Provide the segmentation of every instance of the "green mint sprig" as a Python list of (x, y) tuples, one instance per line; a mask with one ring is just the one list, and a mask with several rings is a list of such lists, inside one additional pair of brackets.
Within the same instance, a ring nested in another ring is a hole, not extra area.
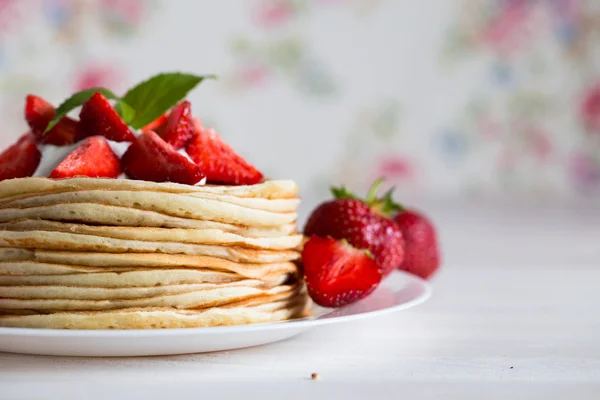
[(185, 98), (190, 91), (205, 79), (217, 79), (214, 75), (201, 76), (182, 73), (164, 73), (155, 76), (133, 87), (121, 98), (108, 89), (100, 87), (85, 90), (75, 93), (58, 106), (54, 117), (44, 132), (47, 132), (55, 126), (58, 121), (74, 109), (84, 104), (94, 93), (99, 92), (109, 99), (115, 101), (115, 109), (124, 121), (135, 129), (141, 128), (154, 120), (167, 111), (181, 100)]

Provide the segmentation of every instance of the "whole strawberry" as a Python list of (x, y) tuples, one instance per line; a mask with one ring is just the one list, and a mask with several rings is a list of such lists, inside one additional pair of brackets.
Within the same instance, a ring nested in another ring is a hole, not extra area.
[(377, 180), (371, 188), (365, 200), (361, 200), (344, 188), (331, 188), (335, 199), (320, 205), (311, 215), (304, 229), (304, 235), (329, 236), (335, 239), (344, 239), (355, 248), (369, 251), (382, 269), (383, 276), (386, 276), (402, 263), (404, 256), (404, 243), (400, 229), (390, 216), (402, 208), (391, 199), (391, 190), (382, 198), (377, 198), (376, 193), (383, 180)]
[(426, 279), (432, 275), (439, 267), (440, 263), (440, 258), (436, 232), (430, 220), (423, 215), (413, 210), (406, 210), (400, 212), (394, 219), (401, 230), (405, 241), (404, 248), (404, 261), (399, 265), (399, 269), (412, 273)]

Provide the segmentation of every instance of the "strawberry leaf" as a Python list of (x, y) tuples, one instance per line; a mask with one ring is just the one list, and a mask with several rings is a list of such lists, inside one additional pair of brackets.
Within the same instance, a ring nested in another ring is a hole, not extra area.
[(54, 127), (58, 121), (68, 114), (69, 112), (85, 103), (94, 93), (98, 92), (110, 99), (115, 100), (119, 100), (119, 97), (109, 90), (105, 88), (98, 87), (96, 88), (87, 89), (76, 93), (64, 101), (57, 107), (54, 118), (49, 123), (44, 132), (45, 133)]
[(129, 123), (133, 128), (138, 129), (153, 121), (158, 117), (163, 114), (185, 97), (192, 89), (205, 79), (216, 79), (215, 75), (202, 76), (180, 73), (163, 73), (155, 76), (139, 84), (127, 92), (122, 100), (136, 111), (135, 118)]
[(344, 186), (340, 186), (342, 187), (331, 187), (330, 189), (335, 199), (357, 199), (357, 197), (355, 194), (348, 190), (348, 188)]
[(390, 188), (381, 198), (377, 198), (377, 193), (384, 180), (383, 178), (379, 178), (374, 182), (369, 191), (365, 200), (366, 203), (376, 212), (387, 217), (393, 217), (397, 213), (404, 210), (403, 206), (395, 202), (393, 198), (394, 187)]
[(377, 193), (379, 189), (384, 182), (384, 178), (379, 178), (372, 185), (365, 199), (359, 198), (347, 188), (345, 186), (337, 187), (331, 187), (331, 191), (335, 199), (357, 199), (367, 204), (372, 209), (378, 213), (387, 217), (391, 217), (397, 213), (404, 210), (403, 206), (395, 202), (393, 198), (393, 194), (394, 188), (389, 189), (384, 195), (383, 197), (378, 198)]

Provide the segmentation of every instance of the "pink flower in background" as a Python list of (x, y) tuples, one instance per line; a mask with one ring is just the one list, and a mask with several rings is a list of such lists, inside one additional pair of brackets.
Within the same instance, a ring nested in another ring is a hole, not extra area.
[(294, 5), (288, 0), (265, 0), (260, 3), (254, 15), (256, 22), (261, 26), (267, 28), (274, 28), (284, 24), (290, 20), (294, 13)]
[(553, 145), (550, 139), (548, 134), (541, 129), (537, 127), (532, 127), (526, 131), (527, 138), (528, 138), (530, 147), (533, 153), (537, 157), (542, 160), (547, 160), (551, 155), (553, 151)]
[(501, 52), (507, 53), (513, 51), (527, 39), (527, 24), (529, 21), (531, 13), (532, 3), (525, 0), (512, 0), (514, 1), (501, 2), (497, 9), (498, 14), (493, 17), (489, 24), (482, 33), (481, 39), (484, 43)]
[(263, 65), (257, 64), (250, 64), (243, 67), (240, 71), (239, 76), (242, 82), (246, 85), (255, 85), (263, 83), (267, 79), (268, 75), (268, 68)]
[(74, 91), (78, 91), (96, 87), (105, 87), (113, 90), (118, 88), (122, 80), (121, 73), (111, 66), (91, 66), (80, 71), (76, 76), (74, 84)]
[(501, 133), (500, 129), (497, 123), (488, 117), (485, 117), (478, 121), (479, 131), (482, 135), (484, 137), (488, 139), (494, 139), (498, 137)]
[(518, 158), (516, 154), (513, 150), (509, 149), (505, 149), (500, 155), (498, 159), (498, 163), (497, 164), (500, 171), (504, 172), (514, 170), (517, 164)]
[(232, 88), (236, 88), (241, 89), (255, 87), (263, 85), (268, 81), (270, 73), (269, 68), (263, 64), (254, 62), (250, 62), (237, 67), (232, 73), (228, 81)]
[(595, 161), (585, 154), (576, 154), (571, 158), (569, 166), (572, 178), (575, 184), (584, 190), (596, 186), (600, 185), (600, 162)]
[(125, 22), (135, 24), (139, 22), (143, 17), (143, 5), (141, 0), (100, 0), (99, 4), (102, 9), (107, 12), (118, 15)]
[(17, 3), (17, 0), (0, 0), (0, 33), (5, 31), (16, 25), (19, 25), (17, 20), (19, 19), (20, 15), (16, 7)]
[(408, 180), (414, 177), (415, 173), (413, 164), (408, 160), (401, 156), (395, 155), (393, 156), (383, 157), (380, 162), (377, 171), (377, 177), (383, 177), (390, 181), (395, 181)]
[(581, 103), (580, 114), (585, 127), (589, 132), (600, 133), (600, 81), (588, 89), (584, 96), (582, 104)]

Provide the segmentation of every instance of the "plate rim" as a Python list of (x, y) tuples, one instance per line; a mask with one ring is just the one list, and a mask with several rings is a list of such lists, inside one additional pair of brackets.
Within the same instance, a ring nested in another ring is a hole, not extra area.
[(427, 301), (432, 295), (432, 287), (429, 282), (419, 277), (406, 272), (397, 270), (393, 274), (400, 274), (420, 285), (423, 291), (421, 295), (404, 303), (378, 310), (342, 316), (325, 317), (329, 314), (318, 317), (311, 317), (286, 321), (227, 326), (187, 328), (147, 329), (101, 329), (97, 330), (89, 329), (56, 329), (36, 328), (0, 327), (0, 336), (57, 337), (63, 338), (72, 337), (101, 337), (105, 338), (114, 337), (144, 337), (159, 336), (170, 337), (175, 336), (224, 334), (231, 333), (241, 333), (251, 331), (290, 329), (303, 329), (343, 322), (349, 322), (399, 311), (417, 306)]

